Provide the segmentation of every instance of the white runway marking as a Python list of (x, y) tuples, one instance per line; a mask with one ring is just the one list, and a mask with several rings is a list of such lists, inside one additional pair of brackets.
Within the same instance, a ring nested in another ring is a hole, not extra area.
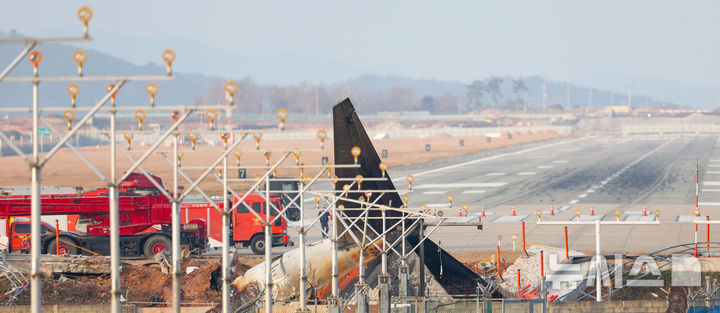
[(567, 163), (570, 161), (566, 160), (556, 160), (552, 162), (556, 163)]
[(693, 215), (680, 215), (676, 217), (676, 222), (685, 223), (693, 223), (696, 219), (697, 218)]
[(581, 199), (586, 197), (588, 195), (586, 194), (582, 194), (578, 196), (578, 198), (582, 198)]
[(544, 169), (554, 168), (554, 166), (552, 165), (539, 165), (541, 166), (537, 166), (537, 168)]
[(537, 173), (533, 172), (519, 172), (518, 175), (525, 176), (534, 175)]
[(527, 215), (519, 215), (515, 216), (499, 216), (493, 220), (492, 219), (492, 223), (512, 223), (519, 222), (523, 220), (529, 216)]
[(506, 182), (494, 182), (490, 183), (459, 183), (437, 184), (422, 184), (414, 188), (421, 189), (447, 188), (486, 188), (501, 187), (507, 184)]
[(720, 192), (720, 189), (702, 189), (702, 192)]
[(571, 201), (570, 200), (569, 204), (573, 205), (579, 202), (580, 201), (576, 199)]
[(707, 171), (706, 174), (720, 174), (720, 171)]
[(703, 185), (714, 186), (720, 186), (720, 181), (705, 181), (704, 180)]
[(504, 173), (489, 173), (485, 175), (489, 176), (502, 176), (506, 174)]
[(484, 193), (487, 191), (483, 190), (466, 190), (461, 193), (466, 194), (471, 194)]
[(720, 164), (709, 164), (709, 167), (720, 167)]
[(646, 216), (638, 215), (634, 215), (626, 216), (624, 219), (624, 221), (653, 221), (657, 218), (653, 215), (650, 214)]
[(423, 194), (443, 194), (447, 192), (445, 191), (425, 191), (427, 192), (423, 192)]
[[(513, 152), (500, 154), (492, 156), (456, 164), (434, 169), (421, 172), (414, 174), (414, 177), (418, 177), (438, 172), (441, 172), (456, 168), (473, 164), (497, 159), (501, 159), (506, 157), (524, 154), (525, 153), (543, 149), (551, 147), (573, 143), (579, 141), (594, 137), (582, 137), (576, 139), (548, 144), (534, 147)], [(399, 177), (392, 180), (394, 181), (400, 181), (406, 179), (403, 177)]]
[(699, 202), (698, 205), (703, 206), (720, 206), (720, 202)]

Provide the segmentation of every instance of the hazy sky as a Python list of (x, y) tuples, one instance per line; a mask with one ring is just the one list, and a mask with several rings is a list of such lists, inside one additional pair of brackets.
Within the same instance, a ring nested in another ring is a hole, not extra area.
[(696, 86), (720, 85), (720, 62), (720, 38), (714, 34), (720, 27), (720, 2), (714, 1), (432, 1), (158, 1), (48, 1), (4, 1), (0, 15), (0, 30), (13, 29), (31, 35), (80, 27), (74, 14), (81, 5), (90, 4), (96, 12), (90, 28), (138, 38), (157, 39), (199, 40), (211, 46), (246, 55), (300, 54), (331, 59), (375, 73), (466, 82), (492, 74), (521, 76), (541, 75), (554, 80), (573, 80), (587, 83), (614, 84), (618, 88), (637, 81), (669, 80)]

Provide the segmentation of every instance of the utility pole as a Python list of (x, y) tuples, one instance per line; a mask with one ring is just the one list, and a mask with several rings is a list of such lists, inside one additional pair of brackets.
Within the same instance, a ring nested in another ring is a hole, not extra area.
[(316, 84), (315, 91), (315, 115), (319, 115), (319, 102), (318, 87)]
[(542, 102), (543, 112), (547, 111), (546, 110), (547, 89), (547, 87), (546, 82), (543, 82), (542, 91)]
[(566, 84), (567, 103), (567, 108), (569, 109), (571, 108), (570, 95), (570, 85), (568, 81)]

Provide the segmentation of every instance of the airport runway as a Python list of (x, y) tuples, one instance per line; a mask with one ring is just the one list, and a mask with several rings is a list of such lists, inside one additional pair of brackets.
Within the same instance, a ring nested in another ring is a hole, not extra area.
[[(720, 207), (720, 154), (717, 137), (688, 135), (637, 135), (632, 136), (592, 136), (532, 145), (443, 166), (416, 172), (409, 207), (417, 207), (425, 203), (429, 208), (443, 209), (446, 216), (457, 216), (457, 208), (467, 203), (470, 209), (468, 215), (478, 215), (484, 205), (486, 213), (483, 232), (470, 227), (444, 227), (433, 233), (432, 238), (450, 251), (491, 250), (496, 247), (498, 234), (503, 237), (501, 244), (503, 250), (512, 249), (512, 236), (516, 234), (518, 246), (521, 240), (521, 220), (526, 220), (526, 239), (528, 243), (554, 247), (564, 247), (562, 225), (536, 225), (536, 210), (543, 210), (543, 220), (569, 221), (576, 218), (576, 210), (580, 208), (582, 220), (616, 220), (615, 209), (623, 212), (622, 220), (652, 220), (654, 211), (659, 208), (661, 225), (602, 226), (602, 247), (605, 252), (651, 252), (671, 245), (692, 242), (694, 237), (693, 213), (695, 198), (695, 172), (697, 159), (700, 167), (700, 205), (703, 216), (710, 215)], [(576, 226), (569, 226), (570, 248), (578, 250), (595, 250), (595, 226)], [(399, 190), (408, 187), (402, 178), (409, 172), (391, 172)], [(446, 197), (449, 193), (455, 197), (453, 208), (449, 209)], [(700, 226), (700, 241), (705, 241), (705, 226)], [(644, 207), (650, 216), (641, 216)], [(517, 216), (510, 216), (514, 205)], [(588, 216), (592, 207), (596, 216)], [(556, 216), (549, 216), (551, 206)]]
[[(654, 220), (653, 211), (660, 210), (660, 225), (640, 225), (602, 226), (602, 250), (607, 253), (628, 252), (651, 252), (673, 245), (689, 243), (694, 241), (695, 172), (697, 163), (700, 169), (700, 207), (702, 216), (720, 218), (720, 214), (714, 214), (720, 207), (720, 143), (716, 136), (694, 135), (638, 135), (618, 136), (602, 135), (556, 140), (508, 148), (391, 170), (389, 172), (399, 190), (407, 189), (406, 174), (415, 176), (409, 204), (409, 208), (417, 208), (424, 204), (430, 209), (443, 210), (445, 217), (456, 217), (458, 207), (468, 203), (470, 216), (478, 216), (485, 206), (486, 217), (482, 218), (484, 230), (471, 227), (440, 227), (430, 237), (448, 251), (495, 250), (498, 235), (502, 236), (501, 250), (512, 249), (514, 234), (518, 250), (521, 243), (521, 221), (526, 221), (526, 239), (528, 243), (553, 248), (564, 249), (563, 228), (559, 225), (537, 225), (536, 210), (542, 210), (543, 220), (566, 221), (577, 219), (575, 210), (580, 209), (583, 222), (600, 218), (605, 221), (616, 220), (615, 211), (622, 210), (621, 221)], [(595, 251), (595, 226), (573, 225), (568, 227), (570, 248), (576, 250)], [(711, 225), (711, 241), (720, 235), (720, 227)], [(309, 242), (321, 238), (316, 228), (308, 237)], [(706, 232), (703, 224), (699, 232), (700, 241), (705, 241)], [(450, 209), (446, 198), (449, 193), (456, 197)], [(305, 218), (314, 218), (317, 213), (310, 209)], [(297, 240), (296, 231), (289, 230), (293, 240)], [(516, 208), (516, 216), (511, 216), (512, 207)], [(649, 216), (641, 215), (644, 207)], [(556, 215), (549, 215), (552, 206)], [(589, 216), (591, 207), (596, 215)]]

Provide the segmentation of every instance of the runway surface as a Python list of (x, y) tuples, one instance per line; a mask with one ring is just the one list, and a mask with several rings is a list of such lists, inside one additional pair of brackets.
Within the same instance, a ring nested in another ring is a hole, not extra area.
[[(694, 242), (695, 177), (696, 163), (700, 170), (700, 210), (703, 217), (720, 218), (715, 212), (720, 209), (720, 143), (715, 136), (691, 135), (640, 135), (618, 136), (602, 135), (556, 140), (502, 149), (396, 169), (391, 168), (389, 172), (399, 190), (407, 189), (406, 174), (413, 174), (415, 178), (410, 195), (409, 208), (418, 208), (424, 204), (431, 210), (442, 210), (448, 221), (467, 221), (468, 217), (457, 219), (458, 209), (468, 204), (468, 216), (479, 216), (484, 206), (486, 216), (482, 219), (484, 230), (460, 226), (438, 227), (430, 237), (448, 251), (495, 250), (500, 235), (502, 251), (512, 249), (515, 234), (517, 249), (521, 249), (521, 220), (526, 222), (526, 243), (543, 246), (549, 252), (555, 251), (564, 255), (564, 239), (562, 225), (537, 225), (536, 211), (540, 210), (544, 221), (569, 221), (577, 219), (578, 209), (582, 221), (617, 221), (616, 210), (621, 210), (621, 221), (649, 221), (655, 219), (654, 210), (659, 210), (660, 225), (607, 225), (601, 227), (602, 250), (607, 253), (630, 252), (651, 252), (673, 245)], [(595, 251), (595, 225), (572, 225), (568, 227), (570, 250)], [(700, 225), (698, 236), (700, 241), (706, 241), (706, 225)], [(307, 240), (312, 241), (320, 238), (319, 231), (314, 226)], [(720, 228), (711, 226), (711, 241), (720, 235)], [(450, 193), (455, 197), (451, 209), (446, 198)], [(316, 210), (309, 210), (305, 218), (316, 218)], [(289, 230), (293, 240), (298, 240), (295, 231)], [(515, 206), (516, 216), (510, 215)], [(552, 207), (555, 216), (549, 215)], [(648, 216), (642, 215), (644, 207)], [(595, 215), (590, 217), (591, 208)]]
[[(577, 220), (578, 209), (583, 221), (598, 219), (606, 221), (617, 220), (615, 210), (622, 210), (621, 221), (655, 220), (654, 211), (659, 209), (661, 225), (609, 225), (601, 227), (602, 250), (608, 252), (651, 252), (671, 245), (692, 242), (694, 238), (695, 175), (696, 163), (700, 169), (700, 209), (703, 216), (712, 215), (720, 206), (720, 154), (717, 137), (711, 136), (674, 135), (638, 135), (634, 136), (591, 136), (538, 144), (415, 172), (410, 207), (418, 207), (425, 203), (429, 209), (443, 209), (444, 216), (457, 216), (457, 209), (468, 203), (470, 216), (478, 216), (485, 207), (484, 230), (480, 231), (470, 227), (442, 227), (430, 237), (450, 251), (491, 250), (496, 247), (498, 234), (502, 236), (502, 250), (512, 249), (512, 236), (516, 236), (516, 246), (521, 244), (521, 220), (526, 221), (526, 241), (533, 244), (554, 247), (564, 247), (563, 229), (561, 225), (536, 225), (538, 209), (542, 211), (542, 220), (564, 221)], [(570, 248), (577, 250), (595, 250), (595, 226), (574, 225), (569, 227)], [(399, 189), (408, 187), (402, 178), (411, 171), (391, 172)], [(454, 197), (453, 208), (448, 208), (446, 197), (451, 193)], [(705, 241), (705, 225), (700, 227), (700, 241)], [(517, 216), (510, 215), (514, 206)], [(643, 208), (649, 216), (642, 216)], [(555, 215), (549, 216), (552, 207)], [(592, 207), (595, 215), (589, 216)]]

